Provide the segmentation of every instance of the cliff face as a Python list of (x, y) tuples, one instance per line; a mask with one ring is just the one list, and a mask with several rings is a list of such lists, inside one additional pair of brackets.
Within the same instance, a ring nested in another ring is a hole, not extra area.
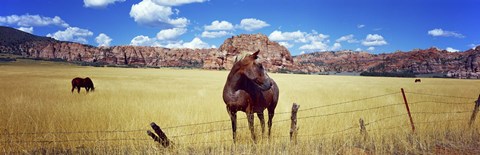
[(249, 51), (254, 52), (260, 50), (259, 58), (263, 58), (263, 64), (266, 69), (275, 72), (284, 69), (288, 70), (293, 68), (294, 64), (293, 59), (289, 51), (285, 47), (280, 45), (276, 42), (270, 41), (266, 35), (260, 34), (254, 34), (248, 35), (244, 35), (234, 36), (225, 40), (223, 44), (222, 44), (218, 50), (222, 52), (218, 55), (224, 60), (222, 66), (227, 69), (231, 69), (233, 65), (234, 59), (236, 55), (243, 51)]
[(94, 47), (77, 43), (58, 41), (51, 38), (35, 36), (12, 28), (0, 26), (0, 52), (21, 55), (26, 58), (59, 59), (71, 61), (118, 65), (161, 67), (188, 67), (210, 69), (230, 69), (233, 65), (233, 61), (236, 55), (243, 51), (255, 51), (260, 50), (260, 56), (266, 69), (272, 72), (281, 72), (285, 71), (311, 73), (325, 72), (329, 71), (344, 72), (408, 72), (420, 74), (433, 73), (443, 73), (450, 77), (469, 78), (480, 78), (480, 47), (462, 52), (450, 52), (433, 48), (422, 50), (416, 50), (408, 52), (397, 52), (385, 54), (372, 54), (365, 52), (342, 51), (334, 52), (318, 52), (292, 57), (287, 49), (276, 42), (270, 41), (267, 36), (260, 34), (243, 34), (226, 39), (220, 48), (204, 49), (172, 49), (157, 47), (127, 46), (101, 47)]
[(340, 51), (341, 52), (320, 52), (301, 55), (294, 57), (294, 61), (298, 63), (310, 72), (323, 72), (327, 71), (346, 72), (362, 72), (366, 71), (371, 72), (410, 72), (418, 74), (441, 73), (448, 74), (446, 76), (464, 78), (480, 78), (480, 46), (464, 52), (449, 52), (445, 50), (440, 50), (436, 48), (431, 48), (423, 50), (416, 50), (408, 52), (397, 52), (386, 54), (379, 54), (377, 55), (364, 52)]
[(260, 55), (267, 70), (275, 72), (281, 69), (292, 68), (293, 64), (293, 59), (288, 50), (284, 47), (275, 42), (269, 41), (267, 36), (259, 34), (251, 35), (243, 35), (235, 36), (226, 40), (224, 44), (218, 49), (214, 48), (210, 49), (172, 49), (157, 47), (129, 46), (97, 47), (69, 42), (58, 41), (51, 38), (35, 36), (12, 28), (4, 27), (0, 27), (0, 52), (21, 55), (27, 58), (56, 59), (60, 59), (68, 61), (93, 62), (115, 65), (145, 66), (158, 67), (189, 67), (209, 69), (230, 69), (233, 65), (233, 59), (241, 50), (252, 51), (261, 50)]

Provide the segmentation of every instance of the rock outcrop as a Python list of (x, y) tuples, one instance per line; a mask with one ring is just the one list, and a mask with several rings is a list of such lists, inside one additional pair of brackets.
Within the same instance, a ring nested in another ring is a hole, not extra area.
[(233, 61), (236, 55), (243, 51), (255, 51), (260, 50), (260, 56), (266, 69), (273, 72), (313, 73), (328, 72), (407, 72), (417, 74), (442, 73), (449, 77), (462, 78), (480, 78), (480, 46), (463, 52), (450, 52), (436, 48), (431, 48), (423, 50), (415, 50), (407, 52), (398, 51), (393, 53), (383, 54), (371, 54), (367, 52), (340, 51), (334, 52), (316, 52), (292, 57), (289, 50), (275, 42), (269, 40), (267, 36), (260, 34), (243, 34), (226, 39), (220, 48), (202, 49), (173, 49), (158, 47), (130, 46), (97, 47), (70, 42), (60, 41), (51, 38), (32, 35), (12, 28), (0, 26), (0, 53), (6, 53), (18, 55), (28, 58), (48, 59), (97, 64), (102, 65), (108, 65), (160, 67), (185, 67), (211, 69), (230, 69), (233, 65)]
[(330, 71), (339, 72), (408, 72), (416, 74), (444, 73), (447, 77), (470, 78), (480, 78), (480, 46), (464, 52), (450, 52), (433, 47), (425, 50), (415, 50), (407, 52), (398, 51), (393, 53), (385, 54), (372, 54), (365, 52), (342, 51), (336, 52), (319, 52), (301, 55), (294, 57), (294, 61), (300, 64), (305, 72), (326, 72)]
[(245, 35), (234, 36), (230, 38), (226, 39), (219, 49), (220, 53), (219, 56), (223, 61), (222, 67), (230, 70), (233, 65), (234, 59), (236, 55), (243, 51), (255, 51), (260, 50), (260, 57), (263, 58), (263, 64), (265, 68), (270, 71), (276, 72), (280, 70), (285, 70), (292, 69), (294, 64), (293, 59), (289, 51), (285, 47), (280, 45), (276, 42), (270, 41), (266, 35), (260, 34), (243, 34)]

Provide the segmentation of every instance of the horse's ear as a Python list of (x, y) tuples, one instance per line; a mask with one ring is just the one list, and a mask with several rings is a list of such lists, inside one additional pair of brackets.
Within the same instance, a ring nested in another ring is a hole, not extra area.
[(253, 58), (256, 59), (258, 58), (258, 53), (259, 55), (260, 50), (257, 50), (256, 52), (252, 54)]

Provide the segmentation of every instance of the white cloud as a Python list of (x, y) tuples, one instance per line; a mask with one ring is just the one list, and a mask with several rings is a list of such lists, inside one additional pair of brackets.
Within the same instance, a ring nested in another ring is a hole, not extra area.
[(227, 21), (220, 21), (216, 20), (212, 22), (211, 25), (208, 25), (204, 27), (206, 31), (219, 30), (233, 30), (234, 28), (233, 24)]
[(371, 46), (373, 47), (368, 47), (367, 50), (372, 51), (376, 50), (375, 49), (375, 47)]
[(165, 6), (159, 5), (155, 3), (150, 0), (142, 0), (140, 3), (132, 5), (130, 13), (130, 17), (134, 18), (134, 21), (140, 24), (157, 27), (185, 27), (189, 24), (189, 20), (183, 17), (177, 18), (174, 19), (170, 17), (173, 14), (172, 9), (170, 6)]
[(459, 52), (459, 50), (457, 49), (455, 49), (451, 47), (447, 47), (446, 50), (449, 52)]
[(359, 29), (365, 27), (365, 25), (364, 24), (361, 24), (357, 25), (357, 29), (358, 27)]
[(175, 39), (187, 32), (187, 29), (185, 28), (173, 28), (169, 29), (166, 29), (162, 30), (156, 34), (158, 35), (156, 36), (158, 40), (170, 40)]
[(333, 51), (334, 51), (338, 50), (342, 47), (340, 43), (336, 42), (337, 43), (334, 43), (330, 50)]
[(208, 43), (203, 42), (200, 38), (196, 37), (189, 42), (177, 41), (179, 42), (171, 42), (165, 45), (162, 45), (162, 47), (171, 48), (183, 48), (198, 49), (211, 48), (215, 48), (215, 46), (212, 46), (208, 45)]
[(313, 51), (319, 51), (336, 50), (342, 47), (340, 43), (336, 44), (335, 44), (331, 47), (327, 44), (331, 41), (329, 39), (328, 41), (329, 35), (322, 34), (315, 31), (313, 31), (310, 33), (300, 31), (286, 32), (275, 30), (269, 35), (269, 39), (273, 41), (279, 41), (281, 45), (282, 44), (286, 45), (287, 48), (293, 47), (295, 42), (296, 43), (303, 43), (305, 44), (301, 46), (298, 48), (302, 50)]
[(470, 44), (469, 46), (473, 49), (474, 49), (478, 46), (480, 46), (480, 44)]
[(141, 35), (139, 36), (137, 36), (132, 39), (130, 45), (137, 46), (159, 46), (161, 45), (157, 42), (156, 38), (151, 38), (147, 36)]
[(123, 2), (126, 0), (82, 0), (84, 1), (84, 5), (85, 7), (96, 8), (100, 8), (105, 7), (110, 4), (112, 4), (116, 2)]
[(201, 36), (205, 38), (216, 38), (223, 37), (229, 35), (233, 35), (232, 33), (225, 31), (214, 31), (212, 32), (208, 31), (204, 31)]
[(92, 36), (93, 34), (94, 33), (86, 29), (82, 29), (77, 27), (68, 27), (66, 30), (62, 31), (58, 31), (53, 34), (47, 34), (47, 37), (51, 37), (62, 41), (70, 41), (82, 43), (88, 43), (88, 41), (86, 39), (86, 37)]
[(287, 48), (290, 48), (294, 46), (294, 45), (287, 42), (278, 42), (279, 44)]
[(155, 3), (159, 5), (166, 6), (178, 6), (191, 3), (201, 3), (209, 0), (151, 0)]
[(299, 55), (305, 54), (307, 52), (303, 51), (299, 53), (301, 54)]
[(284, 32), (276, 30), (270, 34), (268, 38), (273, 41), (285, 41), (296, 40), (300, 40), (305, 39), (305, 37), (306, 33), (304, 32), (299, 31), (289, 32)]
[(203, 42), (200, 38), (196, 37), (190, 42), (187, 42), (182, 44), (183, 49), (184, 48), (199, 49), (207, 48), (211, 48), (212, 47), (208, 45), (208, 43)]
[(54, 18), (48, 17), (46, 17), (38, 15), (31, 15), (28, 14), (24, 15), (20, 15), (0, 16), (0, 24), (3, 25), (15, 25), (23, 27), (42, 26), (47, 26), (52, 25), (64, 27), (69, 27), (69, 24), (68, 24), (59, 17), (57, 16), (52, 17)]
[(383, 36), (376, 34), (368, 34), (365, 40), (362, 41), (362, 45), (367, 46), (380, 46), (388, 44), (386, 40), (383, 37)]
[(443, 30), (438, 28), (437, 29), (433, 29), (428, 31), (428, 34), (433, 36), (436, 37), (440, 36), (443, 37), (451, 37), (464, 38), (465, 36), (461, 34), (455, 32)]
[(361, 48), (357, 48), (356, 47), (355, 51), (359, 52), (363, 50)]
[(329, 49), (327, 44), (323, 42), (319, 41), (313, 41), (309, 44), (306, 44), (301, 46), (299, 49), (302, 50), (307, 50), (312, 51), (316, 50), (323, 51), (327, 51)]
[(177, 41), (171, 41), (159, 40), (156, 38), (151, 38), (147, 36), (140, 35), (132, 39), (130, 44), (136, 46), (152, 46), (170, 48), (185, 48), (196, 49), (211, 48), (215, 48), (215, 46), (211, 46), (207, 43), (202, 41), (200, 38), (196, 37), (189, 42), (184, 42), (183, 40)]
[(32, 34), (33, 34), (33, 30), (34, 32), (33, 27), (20, 27), (16, 29)]
[(264, 21), (253, 18), (245, 18), (247, 19), (242, 19), (239, 25), (235, 26), (241, 29), (243, 29), (247, 31), (252, 31), (260, 29), (265, 27), (270, 26), (269, 24)]
[(95, 39), (95, 40), (99, 47), (102, 46), (109, 47), (112, 40), (109, 36), (103, 33), (100, 33)]
[(341, 37), (336, 40), (336, 42), (340, 42), (347, 41), (349, 43), (358, 43), (358, 40), (354, 39), (354, 35), (352, 34), (348, 34), (350, 35), (346, 35)]

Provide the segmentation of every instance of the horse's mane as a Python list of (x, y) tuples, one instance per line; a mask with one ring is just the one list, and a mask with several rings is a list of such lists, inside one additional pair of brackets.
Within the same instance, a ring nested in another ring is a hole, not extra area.
[(238, 62), (239, 61), (243, 60), (244, 58), (253, 54), (254, 53), (250, 52), (242, 51), (240, 54), (236, 55), (235, 59), (234, 60), (234, 64)]

